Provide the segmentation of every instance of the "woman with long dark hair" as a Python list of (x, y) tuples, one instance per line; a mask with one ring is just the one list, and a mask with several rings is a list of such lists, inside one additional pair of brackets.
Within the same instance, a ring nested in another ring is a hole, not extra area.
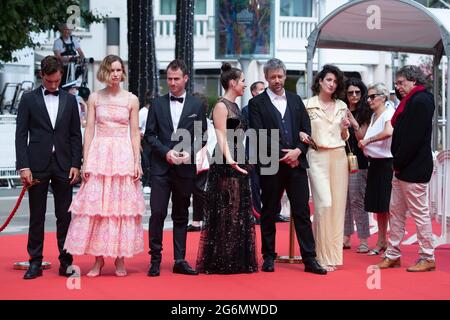
[(343, 249), (350, 249), (351, 245), (351, 236), (354, 232), (354, 225), (356, 222), (356, 227), (359, 241), (359, 245), (356, 251), (359, 253), (365, 253), (369, 252), (368, 239), (370, 235), (368, 214), (364, 209), (364, 200), (367, 178), (368, 161), (362, 150), (358, 147), (358, 143), (364, 136), (369, 125), (372, 112), (368, 106), (367, 101), (367, 89), (364, 83), (360, 79), (354, 78), (346, 79), (344, 90), (345, 95), (344, 100), (349, 109), (348, 115), (351, 125), (349, 129), (350, 136), (348, 141), (350, 149), (348, 152), (351, 152), (357, 156), (359, 171), (349, 174), (349, 182), (346, 207), (344, 229), (344, 240)]

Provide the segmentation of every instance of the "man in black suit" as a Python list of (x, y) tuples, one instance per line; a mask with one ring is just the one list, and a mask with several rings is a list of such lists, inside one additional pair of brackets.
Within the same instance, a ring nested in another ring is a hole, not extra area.
[(58, 90), (63, 72), (63, 66), (55, 56), (47, 56), (41, 62), (41, 68), (42, 86), (23, 96), (18, 108), (15, 145), (16, 149), (16, 166), (24, 185), (30, 185), (33, 179), (40, 180), (38, 184), (29, 188), (29, 197), (30, 217), (28, 243), (27, 247), (30, 258), (30, 265), (23, 279), (33, 279), (42, 275), (42, 268), (45, 218), (48, 188), (51, 183), (54, 197), (55, 214), (57, 219), (57, 238), (60, 264), (59, 275), (68, 276), (67, 269), (72, 263), (72, 256), (63, 249), (67, 231), (72, 217), (68, 209), (72, 200), (72, 186), (79, 178), (79, 170), (81, 166), (82, 144), (78, 106), (75, 96), (69, 94), (63, 90)]
[[(160, 269), (164, 221), (166, 217), (170, 194), (172, 197), (173, 242), (175, 263), (172, 272), (190, 275), (198, 275), (197, 271), (191, 268), (185, 259), (188, 216), (188, 209), (196, 175), (195, 154), (207, 142), (202, 139), (203, 134), (207, 129), (206, 117), (201, 101), (193, 96), (186, 94), (185, 86), (189, 78), (185, 64), (182, 60), (173, 60), (166, 69), (169, 93), (161, 97), (155, 99), (153, 104), (148, 113), (145, 136), (152, 148), (151, 161), (151, 181), (152, 185), (150, 199), (151, 215), (149, 223), (149, 232), (151, 263), (147, 276), (159, 276)], [(194, 139), (197, 143), (194, 149)], [(194, 133), (194, 124), (196, 128)]]
[[(264, 260), (261, 271), (268, 272), (274, 272), (274, 260), (277, 255), (275, 249), (275, 239), (276, 229), (275, 225), (276, 211), (282, 193), (285, 189), (291, 206), (292, 217), (306, 272), (321, 274), (328, 273), (316, 262), (315, 244), (310, 220), (308, 179), (306, 170), (309, 166), (306, 157), (308, 145), (300, 141), (299, 132), (311, 133), (310, 120), (302, 100), (298, 95), (285, 91), (284, 84), (286, 77), (286, 67), (280, 59), (270, 59), (264, 66), (265, 77), (268, 83), (268, 88), (262, 93), (251, 99), (249, 103), (250, 127), (255, 130), (258, 138), (258, 153), (257, 158), (260, 170), (261, 197), (262, 203), (261, 222), (262, 252)], [(271, 161), (279, 161), (279, 170), (266, 170), (271, 164), (264, 164), (262, 157), (269, 152)], [(267, 134), (266, 144), (262, 145), (261, 139)], [(278, 153), (279, 157), (274, 158)]]
[[(260, 180), (259, 176), (257, 172), (257, 167), (256, 170), (252, 170), (249, 172), (251, 181), (252, 201), (253, 209), (260, 214), (261, 212), (261, 195)], [(252, 97), (253, 97), (265, 91), (264, 82), (260, 81), (256, 81), (250, 86), (250, 90)], [(286, 217), (281, 214), (282, 207), (281, 198), (277, 208), (276, 222), (289, 222), (289, 218)], [(242, 114), (249, 124), (249, 114), (248, 105), (242, 108)], [(245, 151), (246, 153), (246, 157), (249, 158), (249, 153), (251, 148), (248, 137), (246, 143), (246, 147)], [(256, 219), (256, 224), (260, 224), (260, 218)]]

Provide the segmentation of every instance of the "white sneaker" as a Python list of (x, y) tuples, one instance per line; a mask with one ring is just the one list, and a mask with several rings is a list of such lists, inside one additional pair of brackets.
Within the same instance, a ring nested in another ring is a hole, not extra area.
[(151, 190), (149, 186), (147, 186), (143, 188), (143, 193), (146, 194), (150, 194), (150, 190)]

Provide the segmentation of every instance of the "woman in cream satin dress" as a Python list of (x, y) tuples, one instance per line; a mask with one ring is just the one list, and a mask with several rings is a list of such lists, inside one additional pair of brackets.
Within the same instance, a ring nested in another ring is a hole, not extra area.
[(337, 98), (344, 87), (343, 74), (337, 67), (330, 65), (325, 65), (323, 69), (316, 77), (312, 89), (315, 95), (306, 101), (306, 108), (310, 117), (312, 132), (312, 139), (318, 147), (317, 151), (310, 148), (307, 157), (310, 167), (308, 171), (313, 198), (314, 206), (313, 228), (316, 244), (317, 261), (328, 271), (335, 271), (338, 265), (343, 265), (343, 249), (342, 244), (348, 182), (348, 164), (345, 149), (345, 142), (349, 136), (348, 128), (350, 124), (347, 115), (348, 110), (346, 104)]

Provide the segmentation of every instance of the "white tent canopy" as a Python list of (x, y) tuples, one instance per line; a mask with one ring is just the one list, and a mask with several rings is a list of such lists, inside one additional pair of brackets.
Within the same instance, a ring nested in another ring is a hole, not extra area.
[[(373, 50), (416, 53), (434, 55), (434, 75), (433, 79), (437, 79), (439, 62), (444, 54), (450, 55), (450, 23), (449, 10), (441, 9), (429, 9), (411, 0), (354, 0), (338, 8), (322, 20), (308, 38), (307, 55), (307, 74), (308, 88), (312, 85), (313, 59), (316, 48)], [(435, 128), (433, 138), (433, 147), (437, 148), (437, 135), (438, 123), (436, 110), (435, 115)], [(450, 142), (450, 130), (446, 130), (446, 137), (447, 149)], [(437, 80), (434, 86), (435, 100), (438, 96), (438, 85)], [(447, 99), (447, 115), (449, 115), (450, 109), (449, 99)], [(447, 86), (447, 98), (450, 94), (450, 86)], [(450, 68), (447, 76), (450, 80)]]

